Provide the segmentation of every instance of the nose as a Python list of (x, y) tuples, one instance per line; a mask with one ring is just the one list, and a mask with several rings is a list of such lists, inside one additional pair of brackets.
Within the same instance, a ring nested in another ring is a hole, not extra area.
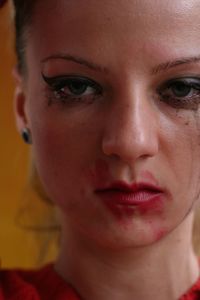
[(124, 101), (116, 101), (111, 110), (109, 110), (107, 119), (104, 126), (104, 132), (102, 142), (103, 153), (109, 156), (114, 156), (127, 163), (132, 162), (136, 160), (155, 156), (157, 154), (159, 146), (158, 134), (159, 130), (159, 123), (158, 112), (153, 103), (144, 97), (137, 96), (139, 97), (131, 97), (131, 99)]

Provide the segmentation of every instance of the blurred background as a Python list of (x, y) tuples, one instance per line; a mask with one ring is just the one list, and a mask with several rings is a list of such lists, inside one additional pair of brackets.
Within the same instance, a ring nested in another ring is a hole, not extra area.
[[(50, 242), (51, 238), (50, 233), (24, 228), (28, 224), (27, 220), (39, 217), (41, 219), (46, 217), (45, 213), (38, 212), (44, 208), (31, 208), (32, 215), (26, 214), (26, 203), (37, 202), (37, 200), (27, 192), (27, 183), (29, 159), (29, 147), (23, 143), (19, 134), (16, 129), (15, 125), (13, 109), (14, 79), (12, 77), (12, 69), (15, 64), (14, 46), (13, 37), (13, 29), (11, 8), (8, 4), (0, 10), (0, 202), (0, 260), (2, 268), (17, 268), (15, 267), (25, 268), (36, 267), (53, 259), (55, 255), (55, 245), (52, 246)], [(36, 220), (30, 220), (31, 225)], [(25, 222), (23, 214), (26, 215)]]

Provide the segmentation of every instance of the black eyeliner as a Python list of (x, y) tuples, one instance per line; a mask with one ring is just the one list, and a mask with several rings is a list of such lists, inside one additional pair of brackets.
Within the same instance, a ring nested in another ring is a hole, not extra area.
[[(48, 86), (48, 90), (46, 92), (46, 96), (48, 99), (48, 106), (50, 106), (53, 101), (59, 101), (64, 104), (69, 104), (84, 103), (91, 103), (97, 99), (101, 94), (102, 96), (102, 87), (97, 83), (89, 78), (77, 75), (63, 75), (59, 76), (49, 77), (41, 73), (42, 77), (44, 81), (47, 85)], [(76, 93), (73, 94), (73, 91), (70, 91), (70, 86), (74, 84), (76, 85), (77, 83), (81, 85), (81, 84), (86, 86), (86, 90), (89, 87), (94, 89), (94, 93), (91, 93), (91, 95), (84, 95), (84, 91), (82, 95), (76, 95)], [(65, 88), (69, 89), (69, 93), (65, 92)]]
[(51, 87), (55, 88), (63, 85), (67, 82), (74, 81), (79, 81), (86, 84), (91, 87), (95, 87), (98, 91), (99, 92), (103, 91), (99, 84), (90, 79), (90, 78), (79, 75), (65, 75), (50, 77), (47, 76), (42, 73), (41, 73), (43, 80)]

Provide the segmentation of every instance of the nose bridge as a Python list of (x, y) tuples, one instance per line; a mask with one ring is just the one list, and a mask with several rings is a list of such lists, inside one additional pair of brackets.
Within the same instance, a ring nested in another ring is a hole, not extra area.
[[(142, 145), (150, 142), (149, 139), (150, 139), (152, 135), (152, 131), (154, 127), (155, 116), (153, 108), (148, 100), (145, 95), (139, 95), (135, 97), (134, 96), (133, 106), (131, 110), (128, 112), (130, 113), (129, 117), (132, 122), (132, 131), (133, 140), (134, 138), (136, 144), (140, 144)], [(131, 122), (130, 123), (131, 126)]]
[(132, 93), (127, 97), (114, 102), (114, 107), (110, 113), (109, 120), (106, 127), (103, 144), (103, 150), (105, 154), (109, 155), (113, 154), (118, 156), (125, 160), (139, 158), (137, 157), (151, 156), (155, 155), (158, 149), (158, 139), (157, 134), (158, 124), (156, 124), (156, 115), (154, 106), (145, 94), (140, 91)]

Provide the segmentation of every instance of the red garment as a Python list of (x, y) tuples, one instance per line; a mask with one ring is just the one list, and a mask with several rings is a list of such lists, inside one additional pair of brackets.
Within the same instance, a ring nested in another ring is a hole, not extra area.
[(191, 288), (187, 293), (182, 296), (179, 300), (199, 300), (200, 298), (200, 277), (198, 280)]
[(47, 266), (38, 271), (22, 271), (8, 270), (0, 272), (0, 300), (80, 300), (80, 298), (75, 292), (54, 270), (53, 265), (47, 265)]
[[(81, 300), (74, 290), (54, 271), (53, 265), (49, 265), (38, 271), (12, 271), (14, 270), (0, 272), (0, 300)], [(178, 300), (200, 300), (200, 278), (189, 291)]]

